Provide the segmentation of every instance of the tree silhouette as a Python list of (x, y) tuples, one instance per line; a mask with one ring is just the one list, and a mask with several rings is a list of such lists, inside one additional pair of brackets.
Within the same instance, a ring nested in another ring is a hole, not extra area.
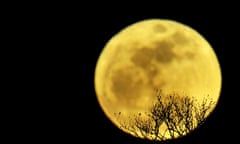
[(198, 127), (204, 123), (214, 103), (213, 101), (206, 98), (200, 103), (195, 99), (191, 97), (187, 96), (180, 96), (179, 94), (175, 93), (165, 95), (160, 91), (158, 91), (156, 100), (150, 108), (149, 112), (144, 113), (146, 114), (140, 113), (136, 114), (131, 117), (129, 115), (129, 120), (121, 123), (121, 128), (130, 131), (133, 135), (147, 139), (164, 140), (181, 137), (191, 132)]

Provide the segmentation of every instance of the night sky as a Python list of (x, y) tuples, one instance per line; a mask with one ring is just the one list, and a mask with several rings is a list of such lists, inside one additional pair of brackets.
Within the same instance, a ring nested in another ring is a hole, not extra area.
[(41, 40), (37, 42), (42, 45), (41, 58), (48, 68), (41, 73), (49, 77), (42, 87), (52, 91), (44, 95), (45, 99), (41, 99), (46, 106), (39, 110), (41, 114), (42, 123), (38, 127), (42, 132), (38, 135), (38, 139), (50, 138), (52, 142), (56, 141), (70, 143), (95, 143), (118, 144), (143, 144), (152, 142), (135, 138), (122, 132), (109, 121), (101, 109), (97, 101), (94, 86), (94, 71), (99, 54), (106, 43), (113, 35), (126, 26), (133, 23), (144, 19), (153, 18), (164, 18), (178, 21), (192, 27), (205, 37), (214, 49), (221, 65), (222, 75), (222, 89), (219, 103), (214, 111), (207, 120), (204, 125), (189, 135), (185, 137), (168, 142), (183, 144), (204, 144), (217, 143), (223, 141), (234, 141), (236, 132), (232, 131), (238, 124), (234, 123), (239, 112), (232, 114), (237, 109), (235, 104), (238, 96), (237, 89), (238, 82), (234, 84), (235, 75), (237, 74), (237, 52), (239, 47), (234, 45), (236, 21), (236, 12), (227, 5), (223, 7), (213, 6), (206, 7), (207, 3), (204, 7), (199, 8), (197, 3), (191, 8), (186, 5), (175, 10), (168, 5), (157, 6), (154, 4), (145, 8), (136, 6), (131, 9), (122, 7), (117, 8), (117, 2), (112, 9), (110, 5), (103, 7), (99, 6), (99, 9), (94, 9), (91, 4), (83, 5), (71, 5), (56, 7), (50, 6), (47, 12), (37, 14), (43, 21), (39, 20), (39, 32), (43, 35)]
[[(145, 143), (150, 142), (134, 138), (122, 132), (109, 121), (105, 116), (97, 102), (95, 93), (93, 79), (94, 81), (94, 69), (99, 54), (107, 41), (117, 32), (124, 27), (137, 21), (148, 18), (164, 18), (176, 20), (186, 24), (194, 28), (204, 36), (213, 47), (217, 55), (221, 65), (223, 82), (222, 86), (222, 90), (219, 103), (214, 111), (203, 126), (188, 136), (177, 140), (170, 141), (168, 142), (187, 144), (193, 143), (198, 144), (212, 143), (214, 142), (231, 139), (231, 135), (228, 130), (231, 128), (230, 124), (232, 119), (228, 111), (233, 111), (229, 107), (232, 95), (231, 94), (227, 78), (229, 73), (227, 69), (229, 65), (227, 62), (227, 56), (229, 49), (233, 49), (228, 43), (229, 36), (226, 36), (230, 33), (226, 26), (230, 25), (221, 18), (218, 18), (218, 13), (201, 15), (190, 11), (188, 14), (179, 14), (178, 12), (169, 14), (168, 12), (163, 13), (156, 10), (152, 13), (144, 13), (142, 10), (141, 13), (135, 12), (132, 14), (125, 14), (117, 13), (116, 15), (110, 11), (100, 15), (96, 14), (91, 16), (90, 21), (86, 21), (86, 29), (89, 28), (89, 32), (87, 35), (86, 45), (82, 48), (81, 44), (77, 45), (81, 50), (74, 51), (74, 55), (79, 62), (82, 67), (79, 71), (84, 74), (79, 79), (80, 84), (77, 88), (81, 94), (79, 100), (79, 113), (76, 111), (79, 116), (80, 121), (78, 126), (80, 130), (82, 120), (84, 121), (83, 125), (89, 125), (89, 128), (85, 128), (88, 135), (94, 139), (88, 139), (91, 141), (96, 138), (99, 143), (129, 144), (136, 143)], [(96, 18), (94, 21), (94, 18), (102, 17), (99, 22)], [(77, 53), (81, 53), (79, 57)], [(81, 133), (78, 137), (82, 137)], [(77, 61), (75, 66), (78, 66)], [(84, 104), (84, 107), (81, 105)]]

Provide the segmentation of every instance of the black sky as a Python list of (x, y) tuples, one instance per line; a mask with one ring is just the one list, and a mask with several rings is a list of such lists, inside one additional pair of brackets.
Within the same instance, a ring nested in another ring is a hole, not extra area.
[[(109, 10), (110, 11), (102, 14), (90, 15), (90, 18), (85, 22), (86, 28), (83, 28), (86, 33), (86, 41), (83, 39), (84, 47), (81, 42), (75, 46), (74, 55), (82, 67), (81, 70), (77, 69), (81, 73), (83, 73), (79, 78), (80, 85), (75, 87), (82, 93), (78, 96), (82, 98), (76, 98), (79, 102), (79, 111), (74, 111), (80, 116), (76, 118), (80, 121), (77, 129), (81, 129), (81, 121), (90, 126), (86, 131), (89, 135), (93, 135), (93, 139), (97, 134), (97, 141), (105, 143), (112, 143), (119, 144), (123, 143), (127, 144), (134, 143), (145, 143), (147, 142), (132, 137), (122, 132), (113, 125), (105, 116), (101, 110), (96, 100), (93, 83), (94, 77), (94, 69), (98, 56), (105, 44), (111, 37), (114, 34), (124, 27), (134, 22), (148, 18), (165, 18), (179, 21), (193, 27), (207, 39), (214, 49), (219, 59), (222, 68), (223, 86), (219, 103), (214, 112), (207, 121), (201, 128), (190, 135), (181, 139), (171, 142), (178, 143), (196, 143), (194, 144), (212, 143), (218, 141), (231, 139), (231, 132), (227, 131), (231, 129), (230, 122), (232, 124), (230, 112), (233, 110), (229, 108), (233, 94), (228, 90), (232, 90), (228, 84), (228, 77), (231, 75), (227, 68), (229, 67), (227, 54), (229, 54), (229, 49), (233, 49), (229, 43), (229, 36), (232, 25), (227, 22), (228, 16), (224, 16), (224, 13), (220, 13), (223, 17), (219, 17), (219, 13), (210, 10), (208, 14), (201, 14), (201, 12), (197, 13), (191, 10), (187, 13), (182, 14), (174, 11), (170, 13), (156, 10), (151, 13), (143, 10), (140, 12), (130, 12), (126, 14), (123, 9), (122, 13)], [(79, 37), (81, 34), (81, 27), (79, 30)], [(75, 66), (79, 66), (77, 62)], [(82, 137), (81, 133), (78, 137)], [(77, 104), (76, 100), (74, 103)]]
[(236, 108), (236, 100), (239, 94), (235, 93), (238, 87), (233, 82), (237, 73), (237, 59), (236, 55), (238, 47), (234, 45), (235, 36), (234, 34), (236, 25), (235, 21), (236, 17), (235, 11), (229, 4), (219, 8), (218, 4), (210, 6), (208, 3), (199, 7), (197, 3), (190, 6), (186, 4), (182, 6), (174, 5), (175, 9), (171, 4), (164, 5), (150, 4), (143, 6), (135, 5), (134, 7), (120, 6), (116, 3), (111, 5), (109, 4), (103, 7), (93, 8), (93, 4), (70, 4), (52, 5), (44, 10), (39, 8), (39, 11), (31, 16), (35, 18), (33, 23), (37, 25), (33, 27), (39, 33), (39, 37), (33, 45), (39, 50), (36, 55), (41, 59), (37, 63), (46, 69), (39, 69), (41, 72), (39, 79), (44, 82), (39, 91), (42, 95), (39, 101), (41, 101), (41, 107), (38, 111), (40, 114), (41, 124), (32, 128), (41, 131), (37, 138), (42, 139), (49, 138), (53, 141), (62, 141), (72, 143), (94, 143), (129, 144), (139, 144), (148, 142), (130, 136), (122, 132), (111, 123), (106, 117), (102, 111), (97, 101), (94, 86), (94, 71), (99, 54), (106, 43), (114, 34), (126, 26), (133, 23), (144, 19), (153, 18), (163, 18), (175, 20), (181, 22), (190, 26), (199, 32), (209, 41), (217, 55), (222, 69), (222, 89), (219, 103), (213, 113), (201, 128), (190, 135), (180, 139), (168, 142), (183, 144), (202, 144), (219, 142), (224, 141), (230, 141), (235, 139), (233, 129), (237, 124), (235, 123), (237, 115)]

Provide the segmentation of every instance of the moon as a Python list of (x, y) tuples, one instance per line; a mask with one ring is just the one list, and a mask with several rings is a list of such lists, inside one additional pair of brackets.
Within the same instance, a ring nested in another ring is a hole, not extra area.
[(136, 114), (149, 112), (149, 107), (151, 107), (156, 96), (155, 90), (159, 89), (166, 94), (175, 92), (179, 95), (184, 94), (196, 98), (199, 104), (203, 101), (206, 96), (215, 102), (207, 115), (210, 115), (216, 106), (220, 96), (221, 86), (222, 81), (220, 64), (214, 50), (207, 40), (198, 32), (189, 26), (174, 20), (164, 19), (147, 19), (128, 25), (117, 33), (106, 43), (99, 56), (96, 64), (94, 78), (94, 83), (97, 99), (103, 111), (110, 121), (121, 130), (134, 136), (137, 136), (127, 128), (122, 126), (123, 123), (128, 125), (132, 116)]

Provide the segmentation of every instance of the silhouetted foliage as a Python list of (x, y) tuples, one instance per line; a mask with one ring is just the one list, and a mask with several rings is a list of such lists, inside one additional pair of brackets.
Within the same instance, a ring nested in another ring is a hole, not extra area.
[(211, 107), (214, 103), (210, 100), (205, 98), (201, 103), (191, 97), (187, 96), (181, 96), (176, 93), (165, 95), (160, 91), (158, 91), (157, 98), (156, 102), (151, 106), (149, 112), (146, 112), (144, 118), (142, 113), (137, 114), (132, 117), (129, 117), (129, 121), (121, 123), (121, 127), (129, 131), (134, 135), (142, 138), (160, 140), (165, 140), (180, 137), (185, 135), (191, 132), (205, 122), (207, 115), (210, 111)]

